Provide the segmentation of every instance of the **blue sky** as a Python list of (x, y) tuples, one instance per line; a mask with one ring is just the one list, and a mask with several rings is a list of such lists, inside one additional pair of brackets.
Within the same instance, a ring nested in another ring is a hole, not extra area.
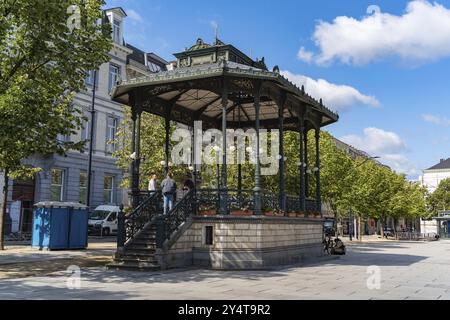
[(174, 60), (172, 54), (192, 45), (199, 36), (211, 43), (214, 37), (214, 27), (218, 26), (220, 40), (235, 46), (254, 58), (264, 56), (269, 69), (277, 64), (285, 75), (298, 84), (304, 84), (307, 91), (324, 101), (330, 108), (339, 111), (340, 123), (325, 128), (334, 135), (375, 156), (381, 156), (383, 161), (397, 171), (404, 172), (414, 179), (420, 175), (421, 171), (450, 156), (450, 18), (450, 0), (430, 2), (424, 0), (404, 1), (368, 1), (360, 0), (332, 1), (326, 0), (310, 1), (288, 0), (232, 0), (223, 2), (200, 0), (188, 1), (150, 0), (107, 0), (107, 7), (120, 6), (128, 13), (125, 29), (126, 41), (149, 52), (154, 52), (169, 60)]

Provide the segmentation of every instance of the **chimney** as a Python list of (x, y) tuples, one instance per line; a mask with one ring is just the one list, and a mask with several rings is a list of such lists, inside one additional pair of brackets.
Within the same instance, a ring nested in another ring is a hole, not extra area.
[(447, 159), (440, 159), (440, 163), (442, 163)]

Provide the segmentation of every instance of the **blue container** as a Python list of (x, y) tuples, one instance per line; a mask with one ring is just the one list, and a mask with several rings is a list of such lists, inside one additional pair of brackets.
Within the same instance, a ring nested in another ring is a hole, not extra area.
[(74, 203), (46, 202), (35, 204), (33, 213), (32, 248), (55, 250), (80, 249), (86, 249), (88, 245), (88, 210), (86, 206)]

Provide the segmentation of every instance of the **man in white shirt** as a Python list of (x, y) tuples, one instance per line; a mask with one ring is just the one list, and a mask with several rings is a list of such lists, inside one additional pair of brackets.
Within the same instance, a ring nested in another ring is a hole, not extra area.
[(152, 192), (156, 191), (157, 187), (157, 176), (155, 175), (153, 175), (150, 180), (148, 186), (148, 191)]

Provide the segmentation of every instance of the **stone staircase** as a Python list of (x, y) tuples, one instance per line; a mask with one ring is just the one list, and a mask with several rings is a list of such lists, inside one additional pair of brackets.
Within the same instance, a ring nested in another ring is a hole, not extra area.
[[(106, 266), (109, 269), (140, 271), (150, 271), (161, 270), (162, 268), (156, 256), (157, 244), (157, 237), (159, 237), (161, 246), (161, 242), (169, 239), (171, 235), (176, 233), (180, 224), (184, 222), (194, 211), (192, 191), (185, 195), (178, 201), (167, 215), (162, 216), (161, 200), (160, 196), (156, 195), (150, 196), (145, 200), (129, 215), (123, 218), (123, 224), (119, 223), (118, 238), (118, 247), (122, 248), (116, 252), (113, 262)], [(119, 234), (123, 234), (125, 238), (119, 246)], [(157, 234), (157, 230), (160, 230), (161, 234)]]
[(161, 268), (155, 256), (156, 248), (156, 227), (154, 224), (150, 224), (125, 246), (122, 253), (117, 252), (112, 263), (107, 266), (108, 269), (141, 271), (151, 271), (160, 270)]

